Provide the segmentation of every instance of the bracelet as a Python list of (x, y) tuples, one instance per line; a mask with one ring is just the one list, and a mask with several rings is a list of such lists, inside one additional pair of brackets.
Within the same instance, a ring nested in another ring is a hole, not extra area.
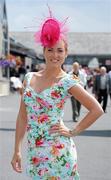
[(69, 132), (71, 135), (72, 136), (76, 136), (78, 133), (77, 134), (76, 129), (71, 129), (73, 130), (69, 130)]

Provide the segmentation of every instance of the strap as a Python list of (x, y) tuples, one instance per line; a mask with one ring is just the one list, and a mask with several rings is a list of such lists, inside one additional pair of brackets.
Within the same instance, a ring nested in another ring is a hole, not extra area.
[(25, 76), (25, 78), (24, 78), (26, 81), (26, 86), (29, 86), (30, 84), (30, 82), (34, 73), (32, 72), (28, 72)]

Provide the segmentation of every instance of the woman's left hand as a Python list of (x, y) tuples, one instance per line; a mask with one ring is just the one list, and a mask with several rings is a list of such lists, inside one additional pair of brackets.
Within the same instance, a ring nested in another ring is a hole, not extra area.
[(61, 123), (58, 123), (52, 126), (49, 131), (50, 134), (57, 134), (58, 136), (61, 135), (68, 137), (72, 137), (72, 135), (69, 128), (65, 126), (63, 122), (59, 122)]

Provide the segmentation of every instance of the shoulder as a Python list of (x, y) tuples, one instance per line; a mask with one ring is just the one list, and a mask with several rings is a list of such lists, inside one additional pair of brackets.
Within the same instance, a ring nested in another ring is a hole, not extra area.
[(26, 73), (24, 78), (23, 85), (25, 87), (29, 84), (31, 77), (32, 79), (33, 73), (34, 72), (30, 72)]
[(43, 70), (41, 70), (37, 72), (32, 72), (34, 76), (38, 78), (43, 76)]
[(66, 80), (71, 81), (79, 81), (79, 77), (75, 76), (77, 75), (71, 74), (66, 74), (65, 78), (66, 76)]
[(78, 77), (74, 75), (68, 74), (67, 74), (64, 79), (64, 85), (66, 90), (70, 89), (71, 87), (75, 86), (80, 83), (80, 81)]
[(31, 76), (32, 74), (33, 76), (33, 72), (29, 72), (25, 74), (25, 78), (27, 78)]

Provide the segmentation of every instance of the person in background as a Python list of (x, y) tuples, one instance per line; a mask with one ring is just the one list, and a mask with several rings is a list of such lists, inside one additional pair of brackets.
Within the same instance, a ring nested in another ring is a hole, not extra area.
[[(20, 107), (16, 123), (16, 130), (14, 152), (11, 163), (13, 168), (16, 172), (21, 173), (22, 171), (22, 166), (21, 162), (22, 158), (21, 153), (21, 149), (22, 141), (26, 131), (27, 130), (28, 153), (27, 158), (27, 172), (30, 177), (34, 180), (76, 180), (80, 180), (77, 167), (77, 154), (75, 145), (72, 138), (87, 128), (99, 118), (103, 114), (103, 110), (97, 100), (86, 91), (79, 83), (78, 79), (71, 75), (66, 73), (62, 68), (62, 64), (63, 64), (68, 53), (68, 47), (66, 37), (64, 33), (63, 28), (66, 24), (60, 22), (52, 16), (47, 18), (38, 32), (36, 32), (36, 40), (40, 39), (40, 43), (42, 44), (43, 48), (43, 52), (46, 64), (44, 68), (38, 72), (30, 72), (26, 74), (23, 84), (23, 94), (22, 94)], [(63, 123), (64, 107), (66, 100), (71, 97), (69, 96), (73, 96), (88, 109), (87, 113), (76, 126), (70, 129)]]
[(19, 75), (21, 81), (23, 82), (25, 74), (27, 73), (25, 66), (22, 64), (21, 64), (18, 71)]
[(26, 68), (26, 73), (30, 72), (31, 70), (29, 65), (27, 65)]
[(111, 101), (111, 69), (108, 73), (108, 83), (109, 89), (108, 92), (109, 90), (110, 99)]
[[(78, 62), (74, 62), (73, 64), (73, 68), (71, 72), (68, 73), (74, 76), (78, 77), (79, 81), (80, 79), (80, 85), (81, 83), (82, 87), (86, 88), (87, 82), (87, 77), (85, 72), (84, 74), (84, 72), (80, 70), (79, 66), (80, 66)], [(78, 118), (80, 115), (81, 104), (75, 97), (71, 96), (72, 111), (72, 117), (74, 122), (77, 122), (78, 120)]]
[(83, 85), (86, 90), (87, 86), (87, 74), (85, 68), (81, 67), (83, 66), (79, 64), (79, 71), (82, 73), (80, 74), (84, 74), (83, 75), (82, 79), (83, 77), (82, 81), (83, 79), (83, 84), (85, 85)]
[(100, 74), (96, 75), (95, 77), (93, 90), (96, 98), (97, 98), (98, 102), (101, 103), (103, 102), (102, 106), (105, 113), (106, 111), (108, 96), (108, 92), (109, 88), (108, 81), (108, 75), (106, 71), (106, 67), (104, 66), (103, 65), (100, 69)]

